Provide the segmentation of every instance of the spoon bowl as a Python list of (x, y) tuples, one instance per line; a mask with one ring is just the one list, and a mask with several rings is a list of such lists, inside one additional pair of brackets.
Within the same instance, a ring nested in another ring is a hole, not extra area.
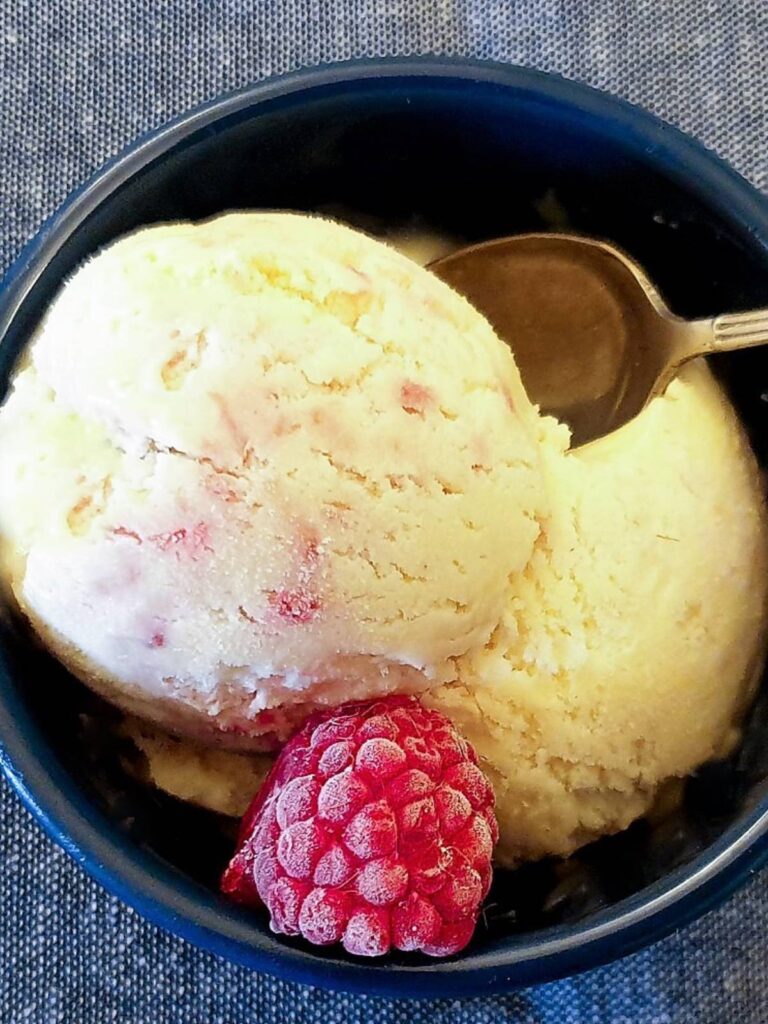
[(699, 355), (768, 342), (768, 310), (687, 322), (673, 314), (642, 268), (620, 249), (601, 241), (575, 235), (548, 233), (512, 236), (470, 246), (434, 261), (429, 269), (464, 296), (486, 316), (502, 339), (512, 347), (527, 392), (543, 413), (553, 415), (570, 426), (572, 447), (579, 447), (621, 427), (635, 417), (655, 395), (661, 394), (684, 362)]

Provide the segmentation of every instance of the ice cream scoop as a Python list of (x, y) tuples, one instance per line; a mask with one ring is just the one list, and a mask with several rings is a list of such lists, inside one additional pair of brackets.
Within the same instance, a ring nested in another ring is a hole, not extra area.
[(553, 515), (545, 525), (526, 574), (511, 582), (505, 619), (487, 644), (458, 661), (458, 681), (430, 691), (428, 700), (447, 715), (473, 745), (495, 788), (501, 837), (497, 858), (507, 865), (552, 854), (565, 855), (599, 836), (619, 831), (650, 810), (662, 789), (708, 760), (725, 756), (738, 741), (741, 718), (764, 662), (768, 613), (768, 512), (759, 468), (727, 396), (702, 360), (685, 367), (668, 388), (625, 428), (552, 461)]
[(672, 313), (643, 269), (623, 251), (600, 240), (554, 233), (512, 236), (467, 247), (434, 261), (429, 269), (462, 294), (487, 317), (501, 338), (511, 345), (529, 397), (571, 428), (572, 448), (590, 442), (628, 423), (657, 395), (662, 394), (683, 364), (698, 356), (768, 343), (768, 308), (687, 322)]
[(455, 677), (455, 658), (488, 639), (502, 614), (508, 577), (525, 571), (548, 504), (539, 417), (525, 394), (511, 354), (472, 306), (426, 270), (369, 237), (318, 217), (242, 212), (203, 223), (153, 226), (116, 242), (83, 265), (58, 295), (28, 349), (28, 360), (0, 414), (0, 535), (3, 569), (19, 605), (51, 649), (81, 678), (123, 708), (175, 731), (240, 746), (259, 744), (259, 734), (283, 735), (303, 708), (398, 690), (412, 691)]

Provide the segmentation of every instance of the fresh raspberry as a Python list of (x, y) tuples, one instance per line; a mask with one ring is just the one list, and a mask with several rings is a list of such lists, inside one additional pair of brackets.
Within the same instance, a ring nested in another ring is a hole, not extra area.
[(469, 942), (491, 880), (491, 854), (498, 835), (492, 787), (478, 766), (474, 751), (440, 713), (423, 707), (414, 697), (392, 696), (372, 702), (354, 703), (315, 714), (283, 748), (270, 774), (243, 819), (236, 853), (222, 877), (221, 890), (235, 901), (252, 906), (267, 904), (273, 932), (302, 936), (318, 946), (341, 942), (349, 953), (366, 956), (382, 955), (392, 948), (438, 956), (455, 954)]

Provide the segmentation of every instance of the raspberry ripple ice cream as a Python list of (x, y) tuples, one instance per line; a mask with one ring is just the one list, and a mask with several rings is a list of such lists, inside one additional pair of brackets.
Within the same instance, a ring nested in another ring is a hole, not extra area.
[(331, 221), (290, 214), (241, 213), (202, 223), (151, 227), (118, 241), (89, 260), (65, 285), (39, 329), (0, 416), (0, 518), (6, 574), (18, 604), (48, 646), (82, 680), (128, 711), (182, 734), (247, 749), (281, 737), (312, 707), (394, 691), (417, 691), (456, 679), (456, 660), (486, 643), (501, 619), (508, 582), (528, 565), (548, 502), (545, 461), (562, 439), (544, 434), (509, 352), (477, 312), (433, 276), (391, 248)]

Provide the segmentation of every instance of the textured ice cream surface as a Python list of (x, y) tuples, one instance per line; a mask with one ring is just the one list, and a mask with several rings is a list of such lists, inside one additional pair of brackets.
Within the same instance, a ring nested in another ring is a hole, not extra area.
[(764, 655), (768, 567), (768, 532), (764, 492), (755, 461), (729, 402), (703, 363), (691, 366), (632, 423), (604, 440), (553, 461), (552, 514), (539, 536), (531, 562), (511, 583), (506, 613), (490, 640), (459, 660), (459, 681), (431, 690), (425, 699), (449, 716), (474, 746), (495, 787), (501, 834), (498, 859), (509, 864), (550, 854), (566, 855), (590, 840), (622, 829), (650, 809), (662, 784), (728, 752), (738, 737), (738, 724)]
[(379, 242), (335, 223), (296, 215), (251, 213), (145, 229), (115, 243), (86, 263), (66, 284), (37, 333), (0, 418), (0, 524), (7, 573), (20, 606), (52, 649), (81, 678), (125, 709), (183, 732), (250, 746), (259, 732), (286, 734), (302, 706), (430, 685), (456, 678), (456, 659), (489, 640), (502, 615), (507, 584), (528, 565), (547, 503), (538, 422), (508, 350), (478, 313), (428, 272)]

